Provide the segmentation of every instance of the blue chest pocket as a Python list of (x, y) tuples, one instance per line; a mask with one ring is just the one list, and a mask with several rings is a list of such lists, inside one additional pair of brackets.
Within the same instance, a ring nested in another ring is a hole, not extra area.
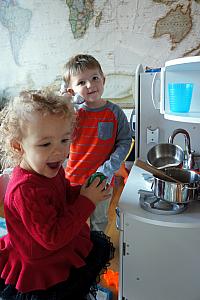
[(110, 139), (112, 137), (113, 131), (113, 123), (111, 122), (99, 122), (98, 125), (98, 138), (104, 140)]

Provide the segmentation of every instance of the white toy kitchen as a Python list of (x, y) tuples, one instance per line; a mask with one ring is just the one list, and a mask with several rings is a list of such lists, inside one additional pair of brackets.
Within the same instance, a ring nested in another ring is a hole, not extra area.
[[(170, 203), (161, 199), (157, 200), (152, 189), (153, 176), (148, 172), (138, 167), (133, 165), (126, 184), (120, 198), (117, 210), (117, 224), (120, 234), (120, 257), (119, 300), (200, 300), (200, 203), (199, 196), (186, 203)], [(162, 69), (146, 73), (140, 64), (136, 72), (135, 109), (136, 123), (135, 134), (135, 157), (146, 161), (149, 150), (155, 145), (169, 142), (171, 135), (171, 141), (182, 148), (186, 156), (191, 154), (194, 160), (193, 168), (195, 172), (199, 171), (200, 145), (200, 56), (172, 60), (167, 62)], [(192, 82), (194, 86), (190, 109), (188, 113), (175, 113), (170, 111), (167, 87), (169, 82)], [(189, 145), (188, 138), (185, 132), (189, 134)], [(199, 188), (196, 193), (199, 194)]]

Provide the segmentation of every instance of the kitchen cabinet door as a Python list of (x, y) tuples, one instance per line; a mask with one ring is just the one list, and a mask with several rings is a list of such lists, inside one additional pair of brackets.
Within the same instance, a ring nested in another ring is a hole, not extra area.
[(121, 236), (121, 241), (124, 254), (121, 260), (121, 271), (122, 273), (120, 278), (121, 282), (121, 300), (190, 300), (200, 300), (199, 272), (200, 268), (200, 229), (196, 228), (179, 228), (150, 224), (142, 221), (127, 212), (123, 217), (123, 231), (120, 232)]

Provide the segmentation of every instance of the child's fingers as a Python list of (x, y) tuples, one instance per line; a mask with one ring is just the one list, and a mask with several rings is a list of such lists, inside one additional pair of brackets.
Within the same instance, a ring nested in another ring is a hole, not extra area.
[[(92, 183), (90, 184), (88, 184), (89, 180), (90, 177), (88, 177), (85, 181), (83, 185), (82, 183), (82, 187), (86, 188), (92, 185)], [(93, 182), (94, 182), (94, 181), (93, 180)]]
[(98, 184), (98, 188), (101, 190), (105, 190), (109, 187), (107, 187), (107, 182), (105, 178), (101, 183)]
[(96, 177), (92, 182), (90, 185), (92, 187), (97, 187), (98, 186), (100, 182), (100, 178), (98, 177)]
[(108, 194), (109, 190), (110, 192), (111, 186), (107, 184), (107, 179), (105, 179), (101, 182), (100, 180), (97, 186), (98, 189), (102, 191), (105, 191), (106, 190)]

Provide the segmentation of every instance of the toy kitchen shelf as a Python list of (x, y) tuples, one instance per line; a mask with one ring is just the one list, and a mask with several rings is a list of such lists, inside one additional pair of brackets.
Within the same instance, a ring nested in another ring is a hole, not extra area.
[[(180, 58), (168, 61), (165, 63), (165, 67), (161, 68), (161, 102), (160, 111), (164, 116), (165, 119), (182, 122), (193, 123), (200, 123), (200, 79), (199, 81), (200, 75), (200, 56), (195, 56), (193, 57)], [(181, 82), (186, 83), (193, 83), (194, 85), (193, 93), (192, 98), (190, 110), (188, 113), (174, 113), (170, 112), (169, 104), (168, 89), (168, 82), (179, 83)]]

